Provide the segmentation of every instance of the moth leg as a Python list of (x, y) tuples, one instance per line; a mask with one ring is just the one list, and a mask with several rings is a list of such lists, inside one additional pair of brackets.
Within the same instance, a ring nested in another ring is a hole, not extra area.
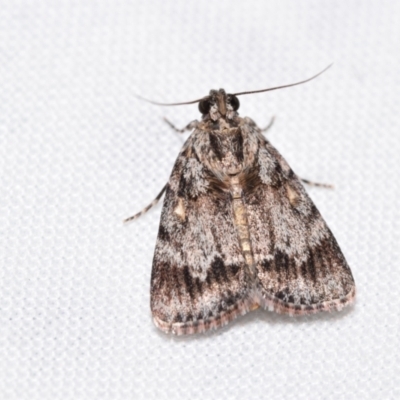
[(321, 187), (330, 189), (334, 189), (334, 185), (322, 183), (313, 182), (306, 179), (300, 178), (302, 182), (311, 186), (317, 187)]
[(126, 218), (123, 222), (125, 223), (129, 222), (138, 218), (142, 215), (144, 214), (159, 202), (160, 199), (166, 190), (167, 184), (166, 184), (161, 191), (153, 201), (146, 207), (143, 210), (136, 214), (130, 217)]
[(187, 126), (182, 129), (180, 129), (176, 127), (166, 118), (164, 116), (163, 120), (174, 130), (178, 133), (183, 133), (186, 131), (194, 129), (197, 125), (198, 121), (193, 121), (187, 125)]
[(275, 120), (275, 116), (273, 116), (270, 120), (269, 124), (264, 128), (261, 129), (261, 132), (265, 132), (269, 130), (272, 126), (273, 125)]

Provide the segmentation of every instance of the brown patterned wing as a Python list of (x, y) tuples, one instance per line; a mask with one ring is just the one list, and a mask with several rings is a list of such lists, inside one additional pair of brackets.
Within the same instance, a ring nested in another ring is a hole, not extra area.
[(261, 297), (261, 303), (264, 307), (281, 313), (298, 314), (306, 314), (335, 309), (340, 309), (353, 301), (355, 294), (355, 283), (348, 265), (334, 237), (317, 209), (305, 191), (302, 184), (282, 157), (273, 146), (266, 142), (261, 145), (258, 154), (258, 183), (245, 192), (245, 202), (247, 207), (249, 227), (254, 258), (257, 267)]
[(233, 221), (230, 193), (216, 192), (208, 182), (207, 173), (197, 158), (192, 156), (189, 148), (181, 153), (175, 165), (167, 187), (155, 251), (151, 280), (151, 309), (155, 325), (165, 332), (172, 332), (176, 334), (186, 334), (200, 332), (226, 324), (235, 317), (246, 312), (253, 303), (251, 299), (251, 283), (245, 272), (245, 261), (241, 251)]

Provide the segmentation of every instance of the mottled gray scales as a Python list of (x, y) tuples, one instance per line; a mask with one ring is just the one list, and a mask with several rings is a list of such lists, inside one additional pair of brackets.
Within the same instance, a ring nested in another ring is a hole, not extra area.
[[(153, 264), (151, 306), (156, 324), (163, 330), (178, 333), (188, 333), (207, 329), (207, 327), (218, 326), (237, 316), (239, 304), (245, 302), (251, 287), (251, 283), (245, 274), (245, 260), (242, 254), (233, 220), (229, 197), (214, 202), (208, 191), (193, 198), (193, 191), (200, 192), (195, 184), (190, 185), (179, 197), (176, 191), (182, 188), (180, 175), (172, 173), (165, 199)], [(197, 167), (190, 159), (179, 157), (176, 163), (182, 163), (180, 170), (189, 175), (194, 175), (188, 169)], [(184, 221), (176, 212), (180, 202), (185, 210)]]
[[(323, 309), (342, 308), (338, 303), (341, 299), (351, 299), (354, 295), (354, 282), (349, 268), (332, 234), (296, 176), (276, 150), (267, 141), (264, 146), (270, 158), (279, 162), (279, 168), (274, 169), (277, 179), (271, 178), (271, 185), (260, 185), (257, 190), (245, 196), (248, 207), (248, 216), (254, 256), (259, 272), (258, 276), (264, 305), (279, 312), (286, 312), (295, 314), (310, 313)], [(281, 182), (281, 185), (273, 185), (272, 181)]]
[(252, 120), (238, 117), (239, 102), (221, 89), (200, 101), (200, 109), (203, 114), (202, 121), (190, 124), (196, 128), (186, 142), (176, 162), (167, 186), (154, 258), (151, 282), (151, 307), (155, 324), (164, 331), (179, 334), (190, 334), (222, 326), (234, 318), (260, 306), (291, 315), (338, 309), (352, 302), (355, 295), (355, 286), (351, 272), (332, 234), (297, 177), (279, 153), (263, 136)]

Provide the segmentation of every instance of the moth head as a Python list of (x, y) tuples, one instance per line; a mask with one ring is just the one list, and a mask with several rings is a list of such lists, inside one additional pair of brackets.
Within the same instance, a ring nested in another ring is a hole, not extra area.
[(199, 110), (203, 116), (203, 118), (210, 116), (211, 119), (215, 120), (221, 117), (230, 119), (237, 115), (236, 111), (237, 111), (240, 105), (238, 98), (234, 95), (230, 94), (226, 94), (224, 89), (217, 90), (211, 90), (209, 96), (206, 97), (200, 100), (198, 106)]

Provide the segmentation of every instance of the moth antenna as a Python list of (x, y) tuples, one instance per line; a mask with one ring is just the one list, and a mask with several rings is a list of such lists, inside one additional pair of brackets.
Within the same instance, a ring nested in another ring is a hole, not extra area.
[(270, 91), (279, 89), (286, 88), (302, 84), (310, 81), (316, 78), (326, 71), (327, 70), (334, 64), (332, 63), (320, 72), (312, 77), (305, 80), (290, 84), (264, 89), (252, 91), (247, 91), (243, 92), (235, 93), (232, 95), (236, 96), (248, 94), (258, 93)]
[(150, 100), (142, 97), (138, 95), (134, 95), (139, 99), (145, 101), (152, 104), (163, 106), (172, 106), (185, 105), (197, 103), (204, 99), (204, 97), (196, 100), (186, 102), (170, 103), (163, 103)]
[[(258, 93), (270, 91), (279, 89), (286, 88), (302, 84), (310, 81), (316, 78), (330, 68), (334, 64), (332, 63), (320, 72), (312, 77), (302, 81), (291, 84), (285, 85), (264, 89), (252, 91), (248, 91), (231, 94), (233, 96), (237, 96), (241, 95)], [(138, 95), (134, 95), (139, 99), (155, 105), (166, 106), (172, 106), (187, 105), (197, 103), (207, 98), (208, 96), (197, 99), (192, 101), (172, 103), (166, 103), (158, 102), (150, 100)]]

